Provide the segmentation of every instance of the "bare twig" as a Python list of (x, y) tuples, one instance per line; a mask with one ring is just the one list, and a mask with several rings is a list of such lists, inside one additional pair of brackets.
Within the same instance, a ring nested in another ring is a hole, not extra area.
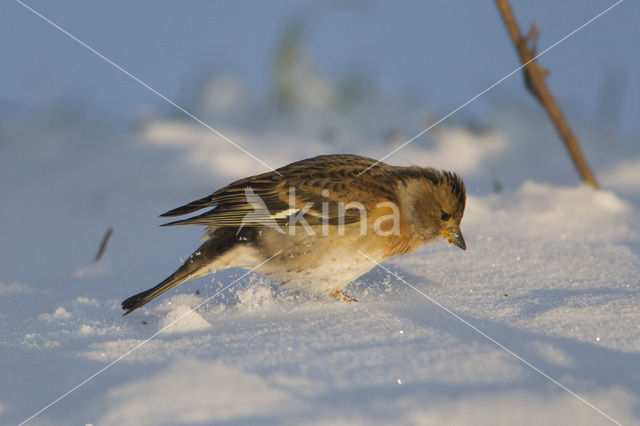
[(95, 257), (94, 262), (98, 262), (102, 256), (106, 248), (108, 242), (113, 232), (113, 228), (109, 227), (104, 236), (101, 243), (98, 251)]
[(508, 0), (495, 0), (509, 34), (519, 55), (522, 64), (526, 64), (524, 68), (525, 74), (525, 83), (527, 88), (541, 104), (554, 124), (568, 151), (583, 181), (587, 184), (595, 188), (599, 187), (595, 177), (592, 173), (580, 149), (578, 141), (567, 122), (563, 114), (545, 83), (545, 79), (548, 73), (534, 59), (536, 55), (538, 32), (537, 26), (534, 22), (525, 38), (522, 36)]

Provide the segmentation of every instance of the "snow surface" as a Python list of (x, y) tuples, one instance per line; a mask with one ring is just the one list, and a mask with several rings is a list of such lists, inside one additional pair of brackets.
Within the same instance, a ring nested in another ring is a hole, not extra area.
[[(361, 302), (348, 304), (281, 290), (253, 273), (216, 297), (206, 299), (244, 274), (234, 269), (185, 284), (125, 318), (118, 302), (159, 282), (192, 252), (202, 231), (198, 228), (159, 229), (157, 214), (209, 193), (234, 179), (265, 170), (260, 164), (197, 124), (181, 121), (157, 121), (115, 139), (96, 134), (25, 128), (5, 137), (0, 158), (2, 242), (0, 246), (0, 352), (0, 424), (19, 423), (122, 356), (126, 356), (31, 420), (31, 424), (139, 425), (144, 424), (440, 424), (465, 425), (562, 424), (601, 425), (612, 421), (446, 311), (452, 312), (622, 424), (640, 424), (640, 155), (628, 146), (615, 149), (586, 143), (586, 151), (605, 187), (597, 192), (581, 185), (548, 124), (504, 112), (495, 120), (504, 131), (475, 132), (462, 128), (438, 127), (433, 145), (417, 141), (387, 160), (393, 164), (421, 164), (454, 169), (466, 179), (469, 197), (462, 227), (469, 248), (465, 253), (443, 241), (420, 248), (415, 254), (390, 260), (383, 265), (429, 297), (425, 297), (378, 267), (346, 289)], [(233, 128), (222, 132), (274, 167), (323, 152), (353, 152), (379, 158), (394, 146), (354, 139), (350, 144), (334, 145), (279, 135), (256, 136)], [(108, 226), (115, 228), (103, 258), (96, 264), (91, 261)], [(188, 309), (206, 301), (196, 312)]]

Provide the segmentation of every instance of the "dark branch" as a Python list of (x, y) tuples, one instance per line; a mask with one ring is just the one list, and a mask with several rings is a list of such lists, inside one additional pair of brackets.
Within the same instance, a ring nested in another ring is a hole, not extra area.
[(592, 173), (583, 155), (576, 138), (546, 84), (545, 79), (548, 74), (546, 70), (539, 66), (535, 59), (537, 50), (538, 28), (535, 22), (531, 27), (527, 36), (523, 37), (514, 16), (508, 0), (495, 0), (510, 37), (513, 42), (524, 68), (525, 76), (525, 85), (544, 108), (554, 124), (570, 155), (583, 181), (594, 188), (599, 187), (595, 177)]
[(109, 227), (104, 236), (101, 243), (98, 251), (96, 255), (94, 260), (95, 262), (99, 261), (103, 254), (106, 248), (108, 242), (113, 232), (113, 228)]

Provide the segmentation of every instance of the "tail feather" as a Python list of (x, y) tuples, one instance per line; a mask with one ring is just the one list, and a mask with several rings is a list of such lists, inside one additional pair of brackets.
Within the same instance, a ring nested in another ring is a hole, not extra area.
[(164, 213), (159, 216), (162, 217), (166, 217), (179, 216), (187, 214), (204, 208), (209, 207), (215, 204), (213, 193), (212, 195), (205, 197), (174, 209)]
[(186, 281), (204, 276), (213, 271), (215, 262), (217, 258), (238, 244), (250, 244), (256, 239), (258, 232), (252, 228), (244, 228), (240, 230), (234, 227), (222, 227), (209, 234), (209, 239), (202, 244), (174, 273), (154, 287), (130, 297), (123, 301), (121, 305), (125, 311), (124, 315), (128, 314), (182, 283)]
[(172, 274), (156, 286), (128, 298), (121, 303), (122, 309), (127, 311), (122, 315), (125, 316), (180, 284), (185, 281), (189, 280), (191, 277), (187, 274), (179, 274), (182, 267)]
[(220, 254), (232, 247), (235, 242), (225, 235), (217, 235), (202, 244), (176, 271), (164, 280), (154, 287), (130, 297), (123, 301), (121, 307), (126, 311), (124, 315), (128, 314), (182, 283), (192, 279), (198, 278), (207, 274), (211, 271), (211, 265)]

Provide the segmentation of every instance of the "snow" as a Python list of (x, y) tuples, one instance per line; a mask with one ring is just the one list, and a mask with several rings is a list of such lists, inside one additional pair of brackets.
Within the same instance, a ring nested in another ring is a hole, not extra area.
[(0, 294), (4, 295), (13, 294), (18, 294), (31, 293), (35, 291), (32, 288), (26, 284), (19, 282), (10, 282), (8, 283), (0, 282)]
[[(106, 416), (100, 419), (101, 424), (131, 424), (131, 412), (149, 424), (186, 423), (205, 423), (211, 421), (211, 411), (216, 412), (216, 421), (228, 421), (240, 418), (256, 418), (273, 413), (285, 411), (287, 406), (295, 402), (288, 393), (271, 384), (258, 375), (247, 373), (243, 371), (215, 361), (189, 360), (177, 360), (166, 371), (162, 371), (144, 381), (136, 381), (111, 391), (106, 397), (108, 405), (113, 407)], [(146, 395), (155, 402), (151, 406), (137, 396)], [(202, 389), (218, 389), (211, 392), (203, 392)]]
[(38, 316), (38, 320), (48, 322), (68, 320), (72, 315), (62, 307), (58, 307), (52, 314), (44, 313)]
[[(345, 289), (360, 303), (343, 303), (275, 288), (271, 282), (252, 273), (216, 297), (210, 297), (243, 275), (242, 270), (230, 270), (183, 285), (124, 318), (118, 302), (159, 282), (195, 249), (201, 228), (158, 229), (157, 214), (206, 194), (236, 178), (264, 171), (263, 166), (209, 131), (187, 121), (157, 120), (115, 139), (92, 133), (77, 135), (33, 129), (4, 143), (0, 162), (2, 240), (0, 260), (0, 321), (0, 424), (14, 424), (23, 421), (100, 370), (104, 370), (31, 420), (31, 424), (294, 424), (612, 424), (608, 416), (624, 424), (640, 424), (640, 155), (632, 149), (589, 157), (605, 188), (598, 192), (579, 184), (560, 143), (550, 139), (544, 150), (532, 148), (518, 137), (541, 123), (517, 116), (510, 130), (491, 129), (480, 134), (461, 127), (441, 127), (432, 145), (416, 141), (387, 160), (393, 164), (419, 164), (455, 169), (465, 178), (469, 196), (462, 227), (468, 248), (465, 253), (442, 241), (383, 263), (402, 280), (378, 267)], [(337, 146), (314, 140), (295, 141), (291, 135), (257, 135), (231, 127), (222, 132), (273, 167), (319, 153), (348, 151), (380, 158), (394, 146), (356, 139)], [(108, 226), (115, 229), (101, 261), (91, 261)], [(584, 399), (589, 405), (542, 375), (541, 371)], [(502, 191), (492, 191), (497, 178)], [(428, 296), (424, 298), (401, 280)], [(496, 341), (491, 341), (461, 319)]]

